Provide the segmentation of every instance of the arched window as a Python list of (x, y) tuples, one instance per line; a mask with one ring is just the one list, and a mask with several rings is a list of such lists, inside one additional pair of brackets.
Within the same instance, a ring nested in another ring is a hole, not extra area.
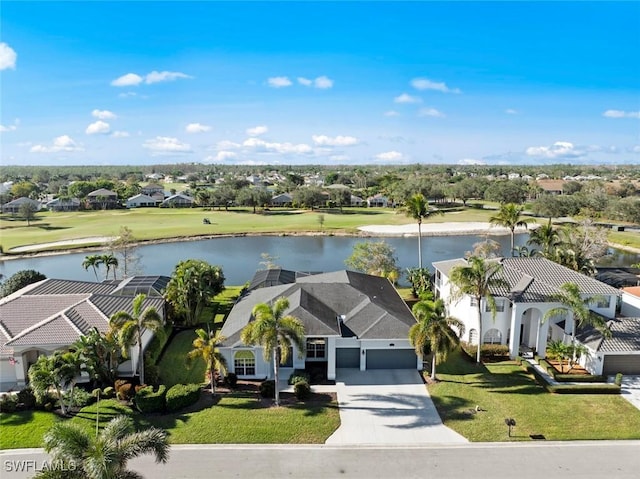
[(255, 375), (255, 356), (253, 351), (246, 350), (242, 350), (235, 353), (234, 358), (234, 367), (235, 373), (239, 376), (251, 376)]
[(498, 329), (494, 328), (492, 328), (487, 331), (484, 336), (484, 340), (483, 343), (486, 344), (502, 344), (502, 334)]
[(478, 333), (476, 329), (471, 329), (469, 332), (469, 343), (472, 344), (478, 344)]

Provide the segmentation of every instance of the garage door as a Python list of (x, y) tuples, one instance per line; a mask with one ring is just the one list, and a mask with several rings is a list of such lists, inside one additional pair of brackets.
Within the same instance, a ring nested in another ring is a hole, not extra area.
[(366, 369), (417, 369), (417, 357), (415, 351), (412, 349), (403, 349), (385, 350), (369, 349), (366, 353)]
[(360, 368), (360, 348), (336, 348), (336, 368)]
[(635, 355), (606, 355), (604, 359), (603, 374), (608, 375), (614, 375), (618, 373), (633, 375), (640, 375), (640, 354)]

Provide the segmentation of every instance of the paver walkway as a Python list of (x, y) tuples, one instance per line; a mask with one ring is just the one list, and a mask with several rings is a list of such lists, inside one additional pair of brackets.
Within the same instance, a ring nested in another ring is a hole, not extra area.
[(340, 410), (341, 426), (327, 439), (326, 444), (359, 445), (383, 444), (388, 445), (415, 445), (467, 443), (465, 438), (449, 428), (444, 426), (418, 372), (414, 370), (380, 370), (360, 371), (356, 369), (341, 369), (337, 371), (336, 388)]

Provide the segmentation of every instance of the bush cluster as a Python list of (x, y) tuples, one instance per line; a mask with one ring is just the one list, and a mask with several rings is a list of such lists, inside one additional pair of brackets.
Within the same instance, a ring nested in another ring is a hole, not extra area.
[(166, 407), (168, 411), (175, 411), (196, 403), (199, 400), (201, 392), (201, 386), (198, 384), (178, 384), (171, 387), (166, 393)]
[(273, 380), (266, 380), (262, 382), (261, 383), (259, 387), (260, 395), (265, 398), (274, 398), (275, 396), (275, 381)]
[(4, 394), (0, 400), (0, 412), (5, 413), (11, 413), (16, 411), (18, 406), (18, 401), (17, 396), (11, 393), (6, 393), (8, 394)]
[(311, 387), (306, 380), (300, 380), (294, 384), (294, 394), (298, 400), (303, 400), (308, 399), (311, 395)]
[(303, 370), (295, 369), (291, 375), (288, 380), (288, 384), (290, 385), (294, 385), (298, 383), (298, 382), (305, 381), (309, 384), (311, 382), (309, 374)]
[(236, 374), (237, 373), (230, 372), (225, 376), (225, 381), (226, 385), (230, 388), (235, 388), (237, 385), (238, 378)]
[(137, 391), (134, 401), (136, 408), (143, 413), (163, 412), (165, 408), (167, 389), (165, 385), (161, 385), (154, 391), (153, 386), (149, 386), (143, 387)]
[[(509, 359), (509, 345), (493, 344), (482, 344), (481, 349), (481, 359), (494, 361), (505, 360)], [(475, 361), (477, 350), (477, 345), (464, 342), (460, 342), (461, 346), (463, 350), (467, 355), (470, 360)]]

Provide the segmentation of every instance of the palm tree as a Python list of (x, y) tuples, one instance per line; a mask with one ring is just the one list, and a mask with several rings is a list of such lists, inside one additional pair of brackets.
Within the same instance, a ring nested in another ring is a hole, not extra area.
[(524, 206), (519, 206), (514, 203), (501, 204), (498, 214), (490, 217), (490, 224), (505, 227), (510, 230), (511, 248), (511, 254), (513, 257), (515, 228), (521, 225), (528, 229), (528, 223), (534, 220), (530, 219), (524, 219), (520, 217), (524, 209)]
[(451, 271), (450, 280), (457, 289), (452, 294), (453, 299), (458, 300), (464, 295), (468, 295), (475, 300), (478, 319), (478, 344), (476, 362), (480, 363), (481, 358), (482, 330), (482, 318), (481, 301), (483, 297), (491, 312), (494, 319), (497, 311), (497, 306), (492, 291), (498, 288), (510, 289), (510, 285), (507, 280), (500, 276), (502, 269), (502, 264), (494, 260), (486, 260), (477, 256), (472, 256), (467, 259), (467, 266), (455, 266)]
[(552, 226), (550, 218), (546, 225), (542, 225), (536, 228), (530, 233), (530, 237), (527, 243), (528, 245), (535, 244), (542, 248), (541, 252), (543, 256), (552, 259), (556, 248), (560, 242), (560, 238), (557, 229)]
[(119, 264), (116, 256), (110, 253), (106, 254), (100, 255), (100, 263), (106, 266), (105, 280), (108, 279), (109, 273), (112, 268), (113, 270), (113, 279), (116, 280), (116, 272)]
[(147, 328), (157, 334), (162, 333), (163, 322), (161, 317), (154, 307), (149, 307), (142, 309), (146, 298), (146, 294), (138, 294), (133, 300), (132, 307), (132, 314), (122, 310), (117, 312), (110, 317), (110, 327), (117, 331), (117, 339), (122, 351), (123, 357), (128, 357), (129, 350), (136, 342), (138, 345), (138, 370), (141, 384), (144, 384), (144, 363), (142, 341), (142, 335)]
[(54, 389), (60, 404), (62, 414), (65, 416), (67, 411), (64, 402), (63, 391), (65, 387), (74, 384), (75, 379), (80, 372), (77, 356), (72, 353), (57, 351), (49, 356), (41, 355), (35, 363), (31, 365), (28, 372), (29, 382), (36, 395), (40, 397), (44, 396), (50, 389)]
[(418, 222), (418, 250), (419, 268), (422, 268), (421, 228), (421, 226), (423, 219), (435, 214), (444, 214), (439, 209), (430, 209), (426, 198), (421, 193), (417, 193), (408, 199), (405, 204), (404, 210), (407, 216), (409, 216)]
[[(411, 310), (419, 321), (409, 329), (409, 341), (415, 348), (417, 355), (423, 355), (426, 350), (432, 352), (432, 366), (431, 379), (436, 380), (436, 363), (445, 361), (449, 353), (459, 345), (459, 335), (464, 334), (464, 324), (458, 319), (446, 315), (444, 302), (439, 299), (435, 301), (418, 301)], [(458, 334), (451, 328), (457, 328)]]
[[(61, 472), (60, 477), (71, 478), (102, 479), (128, 479), (143, 478), (140, 474), (127, 469), (127, 462), (131, 459), (149, 453), (154, 454), (156, 463), (166, 463), (169, 456), (170, 448), (165, 431), (154, 427), (147, 427), (138, 433), (134, 431), (132, 419), (126, 416), (116, 416), (100, 432), (95, 435), (79, 424), (67, 422), (57, 422), (44, 436), (45, 450), (51, 455), (53, 462), (68, 466)], [(52, 477), (45, 472), (42, 477)]]
[(280, 297), (271, 305), (264, 303), (257, 304), (252, 311), (253, 320), (242, 330), (241, 339), (246, 345), (261, 345), (264, 350), (264, 359), (273, 361), (275, 385), (275, 405), (279, 405), (278, 375), (280, 362), (286, 362), (292, 342), (296, 347), (301, 355), (305, 348), (304, 326), (299, 319), (291, 315), (282, 316), (289, 306), (289, 300), (285, 297)]
[(208, 332), (203, 329), (197, 329), (195, 332), (198, 337), (192, 341), (193, 349), (188, 353), (187, 357), (188, 363), (197, 358), (202, 358), (206, 365), (206, 371), (210, 378), (211, 393), (215, 396), (215, 375), (216, 371), (222, 371), (226, 374), (227, 368), (226, 358), (219, 352), (218, 347), (223, 343), (226, 338), (220, 334), (219, 330), (212, 332)]
[(602, 317), (597, 315), (589, 309), (589, 304), (605, 297), (600, 295), (590, 296), (583, 299), (579, 286), (575, 283), (568, 282), (561, 285), (559, 291), (551, 295), (551, 299), (562, 304), (562, 306), (553, 308), (545, 313), (543, 317), (543, 322), (555, 316), (565, 316), (569, 313), (573, 316), (573, 326), (571, 336), (571, 343), (573, 350), (573, 356), (574, 363), (576, 358), (576, 330), (583, 324), (588, 324), (593, 326), (601, 332), (604, 337), (611, 337), (611, 332), (607, 327), (606, 322)]
[(102, 259), (100, 255), (90, 255), (85, 257), (85, 259), (82, 264), (82, 267), (87, 271), (89, 267), (93, 268), (94, 273), (97, 281), (98, 281), (97, 271), (98, 267), (102, 264)]

